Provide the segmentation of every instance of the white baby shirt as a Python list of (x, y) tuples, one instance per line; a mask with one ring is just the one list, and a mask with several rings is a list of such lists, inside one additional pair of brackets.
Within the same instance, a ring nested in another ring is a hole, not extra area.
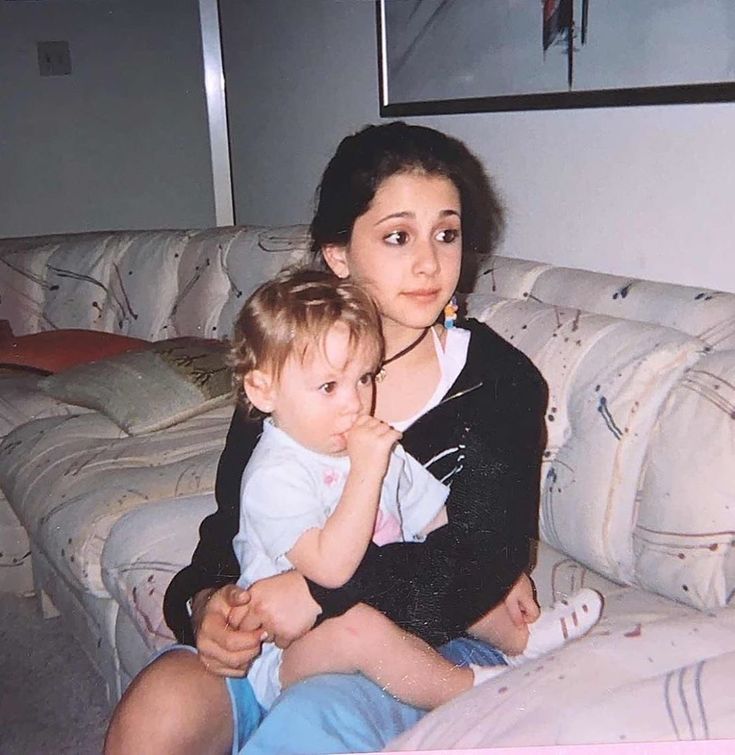
[[(240, 586), (247, 587), (255, 581), (293, 568), (286, 555), (303, 533), (312, 528), (322, 528), (339, 501), (351, 465), (348, 456), (335, 457), (319, 454), (302, 446), (267, 419), (264, 423), (263, 433), (244, 471), (241, 486), (240, 528), (232, 543), (241, 567)], [(444, 506), (449, 489), (430, 474), (421, 464), (398, 445), (392, 454), (382, 488), (375, 539), (379, 545), (395, 541), (419, 541), (424, 539), (422, 532)], [(280, 692), (279, 671), (281, 652), (274, 644), (265, 643), (260, 656), (253, 662), (248, 676), (260, 704), (268, 709)]]

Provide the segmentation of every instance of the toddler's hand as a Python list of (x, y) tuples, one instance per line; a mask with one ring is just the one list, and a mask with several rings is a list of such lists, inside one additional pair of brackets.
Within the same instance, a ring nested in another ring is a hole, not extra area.
[(384, 476), (387, 470), (390, 454), (394, 446), (401, 438), (402, 434), (389, 425), (369, 415), (360, 416), (347, 434), (347, 452), (350, 458), (352, 468), (372, 472)]

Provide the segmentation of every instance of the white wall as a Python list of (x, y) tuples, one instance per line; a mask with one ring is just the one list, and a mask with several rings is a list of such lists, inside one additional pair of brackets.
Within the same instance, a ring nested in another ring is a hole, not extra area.
[[(188, 227), (214, 225), (214, 215), (196, 0), (48, 0), (0, 4), (0, 236), (121, 228)], [(501, 253), (559, 264), (735, 291), (735, 148), (735, 104), (501, 113), (416, 118), (465, 139), (495, 176), (509, 207), (510, 225)], [(375, 13), (373, 0), (221, 0), (237, 221), (271, 224), (309, 221), (314, 189), (326, 161), (343, 135), (378, 120)], [(39, 77), (35, 43), (45, 39), (70, 41), (74, 71), (71, 77)]]
[[(197, 0), (47, 0), (43, 2), (0, 2), (0, 237), (104, 229), (208, 226), (215, 224), (202, 67)], [(69, 40), (73, 68), (71, 76), (41, 77), (38, 71), (36, 42), (42, 40)]]
[(296, 223), (310, 220), (314, 191), (325, 165), (342, 136), (378, 119), (376, 43), (373, 0), (220, 0), (220, 7), (237, 223)]
[[(509, 208), (510, 226), (501, 253), (601, 271), (735, 291), (735, 103), (719, 104), (525, 112), (411, 118), (462, 137), (482, 158), (501, 188)], [(309, 220), (315, 187), (325, 163), (341, 137), (367, 123), (378, 121), (375, 13), (372, 0), (221, 0), (237, 217), (238, 222), (289, 223)]]

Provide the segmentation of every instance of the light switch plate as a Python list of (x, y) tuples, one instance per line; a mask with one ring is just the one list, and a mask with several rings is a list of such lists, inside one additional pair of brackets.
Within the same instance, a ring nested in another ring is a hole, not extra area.
[(39, 71), (41, 76), (53, 76), (70, 75), (72, 71), (69, 45), (68, 41), (39, 41), (37, 45)]

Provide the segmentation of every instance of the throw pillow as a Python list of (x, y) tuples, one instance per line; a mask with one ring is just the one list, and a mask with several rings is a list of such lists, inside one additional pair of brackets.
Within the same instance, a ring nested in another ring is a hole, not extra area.
[(184, 337), (154, 342), (149, 350), (124, 354), (70, 369), (39, 381), (41, 389), (56, 399), (96, 410), (104, 414), (130, 435), (137, 435), (162, 429), (229, 402), (232, 397), (231, 372), (225, 361), (229, 346), (221, 341)]
[(47, 373), (56, 373), (71, 367), (126, 352), (148, 348), (151, 342), (145, 340), (107, 332), (78, 329), (62, 329), (0, 339), (0, 366), (7, 367), (26, 368)]

